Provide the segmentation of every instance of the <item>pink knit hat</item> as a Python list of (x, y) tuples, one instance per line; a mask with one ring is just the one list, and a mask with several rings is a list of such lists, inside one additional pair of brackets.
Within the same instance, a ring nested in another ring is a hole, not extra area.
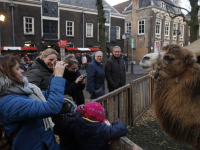
[(103, 123), (104, 117), (104, 109), (101, 105), (100, 103), (94, 102), (90, 102), (84, 105), (84, 104), (78, 106), (77, 111), (81, 116), (89, 119), (95, 121), (102, 121)]

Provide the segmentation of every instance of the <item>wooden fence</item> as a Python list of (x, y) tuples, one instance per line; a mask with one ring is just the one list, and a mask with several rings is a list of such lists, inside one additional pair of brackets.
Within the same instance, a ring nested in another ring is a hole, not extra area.
[[(152, 104), (152, 82), (151, 78), (148, 75), (132, 81), (128, 84), (122, 87), (99, 98), (94, 101), (99, 102), (101, 102), (102, 105), (105, 109), (105, 118), (107, 118), (111, 124), (114, 120), (118, 120), (124, 123), (128, 126), (133, 126), (136, 122), (148, 109)], [(128, 149), (134, 150), (134, 146), (136, 150), (137, 149), (136, 145), (126, 137), (121, 137), (120, 139), (113, 141), (112, 145), (111, 146), (113, 150), (116, 149), (120, 149), (124, 150), (125, 149), (130, 150)], [(142, 149), (138, 147), (139, 150)]]

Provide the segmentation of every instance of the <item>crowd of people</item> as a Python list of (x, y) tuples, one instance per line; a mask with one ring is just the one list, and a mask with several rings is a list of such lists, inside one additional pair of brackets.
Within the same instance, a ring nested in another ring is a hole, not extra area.
[[(107, 81), (109, 92), (125, 85), (126, 81), (125, 65), (124, 60), (120, 57), (121, 53), (121, 49), (119, 46), (115, 46), (112, 51), (112, 55), (108, 60), (104, 69), (102, 61), (103, 55), (102, 51), (97, 51), (94, 55), (84, 53), (81, 57), (77, 55), (68, 54), (63, 61), (58, 61), (58, 52), (49, 48), (43, 51), (39, 57), (32, 64), (28, 66), (26, 72), (20, 68), (21, 60), (18, 56), (10, 55), (1, 56), (0, 63), (0, 121), (6, 131), (7, 136), (12, 139), (15, 132), (18, 131), (13, 141), (13, 145), (12, 149), (31, 149), (54, 150), (58, 149), (65, 150), (77, 150), (81, 149), (86, 150), (102, 150), (107, 149), (111, 141), (127, 134), (127, 129), (124, 123), (115, 120), (112, 124), (109, 124), (104, 115), (104, 109), (99, 102), (90, 102), (85, 105), (83, 91), (86, 85), (86, 90), (91, 94), (91, 99), (95, 99), (105, 94), (105, 77)], [(85, 86), (85, 77), (79, 73), (79, 68), (81, 62), (83, 69), (88, 65), (87, 70), (87, 83)], [(59, 135), (60, 139), (59, 146), (56, 142), (54, 134)]]

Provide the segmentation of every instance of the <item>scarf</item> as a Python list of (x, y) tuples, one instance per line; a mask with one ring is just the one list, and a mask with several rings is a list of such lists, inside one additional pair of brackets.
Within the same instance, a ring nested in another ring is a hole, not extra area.
[(47, 70), (51, 73), (53, 73), (53, 69), (52, 68), (48, 68), (44, 61), (40, 58), (37, 58), (36, 61), (40, 64)]
[(71, 72), (66, 68), (64, 72), (63, 77), (64, 78), (70, 82), (72, 82), (76, 80), (78, 76), (78, 70), (75, 72)]
[[(13, 84), (9, 84), (9, 86), (5, 86), (4, 90), (2, 91), (1, 90), (1, 94), (3, 92), (3, 95), (15, 94), (26, 95), (31, 99), (33, 100), (37, 100), (41, 101), (46, 102), (46, 100), (40, 89), (35, 85), (28, 82), (28, 80), (25, 76), (23, 79), (24, 85), (24, 87), (17, 85), (14, 86)], [(43, 118), (44, 128), (45, 126), (45, 131), (49, 129), (53, 129), (54, 125), (54, 124), (51, 119), (51, 117), (47, 117), (49, 118)], [(2, 78), (1, 79), (2, 81)]]

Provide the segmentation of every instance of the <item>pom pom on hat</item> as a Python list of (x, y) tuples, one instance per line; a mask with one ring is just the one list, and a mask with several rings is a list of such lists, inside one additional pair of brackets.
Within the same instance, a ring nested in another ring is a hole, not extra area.
[(100, 103), (94, 102), (90, 102), (84, 105), (83, 104), (78, 106), (77, 111), (81, 116), (89, 119), (95, 121), (99, 121), (103, 122), (104, 120), (104, 108), (102, 107)]

